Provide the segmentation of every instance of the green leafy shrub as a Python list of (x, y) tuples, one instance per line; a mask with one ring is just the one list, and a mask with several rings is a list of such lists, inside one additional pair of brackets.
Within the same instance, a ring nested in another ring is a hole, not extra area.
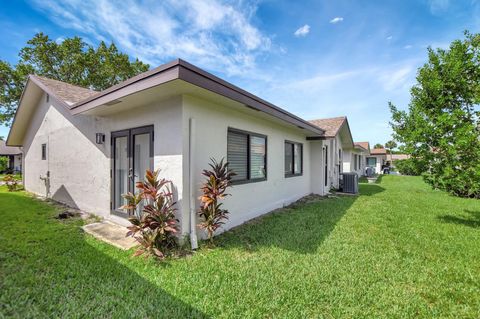
[(203, 194), (200, 197), (201, 205), (198, 213), (203, 220), (199, 225), (203, 229), (207, 231), (208, 237), (210, 244), (213, 244), (213, 237), (214, 233), (220, 226), (224, 224), (224, 220), (228, 219), (228, 210), (222, 208), (222, 203), (218, 202), (230, 194), (226, 194), (226, 191), (231, 185), (231, 178), (236, 175), (233, 171), (228, 168), (228, 163), (222, 159), (219, 163), (215, 159), (211, 159), (212, 163), (209, 164), (210, 169), (203, 170), (202, 175), (206, 177), (206, 181), (201, 188)]
[(448, 49), (428, 49), (428, 60), (417, 72), (417, 83), (411, 88), (411, 99), (407, 110), (400, 110), (390, 103), (392, 115), (391, 125), (394, 132), (393, 136), (402, 146), (402, 150), (424, 164), (428, 169), (423, 175), (426, 182), (430, 184), (435, 188), (447, 191), (457, 196), (465, 197), (480, 198), (480, 112), (478, 108), (480, 97), (480, 34), (472, 34), (466, 31), (464, 39), (452, 41)]
[(18, 189), (18, 181), (15, 177), (15, 176), (9, 174), (3, 177), (3, 180), (6, 184), (9, 192), (17, 191)]
[(129, 193), (122, 195), (128, 202), (121, 208), (131, 210), (137, 210), (137, 207), (142, 207), (140, 216), (133, 215), (128, 218), (132, 225), (128, 227), (129, 230), (127, 235), (136, 239), (140, 243), (140, 248), (135, 252), (135, 256), (146, 254), (155, 256), (159, 258), (163, 258), (169, 254), (173, 249), (177, 247), (177, 239), (175, 235), (178, 231), (178, 221), (175, 217), (176, 210), (174, 207), (173, 195), (169, 187), (170, 181), (158, 178), (159, 170), (153, 172), (147, 169), (144, 181), (136, 183), (136, 187), (139, 191), (135, 194)]
[(5, 156), (0, 156), (0, 172), (3, 172), (7, 171), (9, 163), (9, 158)]
[(394, 164), (397, 170), (403, 175), (419, 176), (428, 171), (428, 169), (424, 164), (422, 161), (418, 161), (413, 158), (407, 158), (409, 159), (395, 160)]

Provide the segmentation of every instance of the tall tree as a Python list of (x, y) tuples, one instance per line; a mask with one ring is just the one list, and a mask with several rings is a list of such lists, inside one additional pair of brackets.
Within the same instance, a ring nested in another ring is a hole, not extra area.
[(397, 143), (393, 140), (392, 140), (385, 142), (385, 148), (387, 151), (387, 153), (390, 153), (390, 161), (393, 161), (392, 155), (393, 151), (393, 149), (397, 147)]
[(397, 143), (393, 140), (391, 140), (386, 143), (385, 144), (385, 148), (391, 151), (392, 150), (396, 148), (397, 147)]
[(374, 145), (374, 148), (384, 148), (384, 145), (383, 145), (379, 143), (378, 143)]
[(0, 124), (9, 125), (14, 115), (27, 78), (29, 74), (34, 74), (97, 90), (102, 90), (138, 74), (148, 70), (149, 65), (142, 62), (137, 59), (130, 61), (128, 55), (120, 52), (113, 43), (107, 46), (102, 40), (97, 48), (87, 44), (79, 37), (68, 38), (60, 43), (55, 42), (43, 33), (38, 33), (32, 39), (28, 41), (26, 46), (20, 50), (18, 63), (12, 67), (7, 61), (0, 60)]
[(424, 173), (425, 180), (436, 188), (444, 189), (459, 196), (480, 198), (480, 114), (479, 110), (480, 96), (480, 34), (471, 34), (465, 31), (465, 39), (453, 41), (448, 49), (428, 49), (428, 62), (417, 72), (417, 83), (411, 90), (411, 100), (407, 111), (398, 110), (393, 104), (389, 104), (392, 114), (391, 125), (393, 129), (395, 139), (403, 144), (402, 150), (411, 155), (414, 160), (424, 167), (428, 167), (428, 171)]

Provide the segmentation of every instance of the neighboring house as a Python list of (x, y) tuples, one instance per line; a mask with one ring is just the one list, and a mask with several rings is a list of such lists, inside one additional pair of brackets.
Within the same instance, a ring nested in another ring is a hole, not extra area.
[(325, 130), (325, 134), (321, 138), (323, 141), (322, 148), (323, 158), (327, 160), (323, 162), (324, 178), (324, 185), (327, 192), (332, 188), (339, 188), (340, 175), (344, 170), (345, 153), (350, 162), (350, 154), (354, 148), (353, 141), (347, 118), (344, 116), (334, 118), (311, 120), (311, 123)]
[(17, 147), (15, 147), (7, 146), (5, 141), (1, 140), (0, 141), (0, 156), (4, 156), (9, 158), (8, 169), (7, 167), (7, 172), (12, 173), (18, 173), (22, 172), (22, 152), (21, 148)]
[[(119, 208), (125, 203), (121, 195), (134, 189), (135, 182), (142, 178), (146, 169), (160, 169), (161, 176), (171, 181), (182, 235), (189, 234), (195, 238), (196, 232), (199, 189), (205, 178), (200, 173), (209, 166), (210, 158), (227, 159), (235, 172), (234, 185), (223, 206), (231, 211), (225, 230), (252, 218), (288, 204), (308, 194), (325, 194), (323, 149), (325, 142), (351, 146), (352, 142), (348, 124), (343, 124), (339, 134), (331, 137), (326, 142), (323, 129), (182, 60), (176, 60), (141, 74), (101, 92), (97, 92), (37, 76), (29, 76), (7, 141), (7, 145), (24, 146), (24, 183), (27, 190), (123, 224), (127, 223), (128, 213)], [(329, 161), (338, 163), (336, 147), (329, 146), (335, 153)]]
[(406, 154), (388, 154), (387, 156), (388, 162), (389, 160), (392, 164), (393, 163), (397, 160), (402, 160), (409, 159), (410, 157), (410, 155)]
[(356, 172), (359, 176), (365, 175), (366, 161), (367, 156), (370, 154), (370, 149), (369, 142), (354, 142), (354, 148), (351, 153), (350, 157), (350, 161), (345, 161), (349, 166), (344, 165), (345, 172), (346, 171)]
[(387, 153), (386, 149), (382, 148), (375, 148), (370, 150), (370, 154), (368, 155), (366, 159), (367, 163), (366, 162), (367, 167), (371, 167), (374, 168), (376, 174), (380, 174), (383, 173), (382, 168), (382, 166), (386, 164), (387, 160)]
[(388, 154), (387, 157), (388, 162), (390, 162), (391, 166), (394, 167), (395, 167), (395, 162), (399, 160), (403, 160), (411, 158), (410, 157), (410, 155), (406, 154)]

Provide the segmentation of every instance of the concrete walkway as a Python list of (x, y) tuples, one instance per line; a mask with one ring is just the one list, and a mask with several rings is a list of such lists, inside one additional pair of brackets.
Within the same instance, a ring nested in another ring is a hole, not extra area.
[(128, 230), (126, 227), (115, 224), (109, 221), (100, 222), (89, 224), (82, 227), (85, 232), (90, 234), (95, 237), (114, 246), (123, 250), (127, 250), (139, 244), (131, 237), (125, 237)]

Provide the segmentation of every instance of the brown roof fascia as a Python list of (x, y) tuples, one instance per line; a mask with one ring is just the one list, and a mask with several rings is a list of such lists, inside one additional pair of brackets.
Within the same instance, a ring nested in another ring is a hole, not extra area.
[[(110, 100), (116, 99), (115, 92), (132, 85), (130, 90), (121, 94), (123, 96), (135, 93), (160, 84), (179, 79), (218, 94), (239, 102), (249, 107), (276, 117), (282, 120), (295, 125), (300, 128), (309, 130), (321, 135), (324, 134), (324, 130), (264, 100), (217, 77), (181, 59), (178, 59), (143, 73), (109, 88), (93, 96), (79, 102), (71, 106), (72, 114), (78, 114), (97, 106), (89, 103), (111, 94)], [(150, 79), (151, 83), (140, 84), (139, 82)], [(103, 103), (107, 102), (107, 98)]]
[(295, 125), (300, 128), (308, 129), (317, 133), (318, 134), (323, 134), (324, 130), (304, 120), (299, 117), (276, 106), (248, 92), (225, 81), (182, 60), (181, 63), (179, 78), (184, 81), (239, 102), (248, 106), (249, 107), (276, 117)]

